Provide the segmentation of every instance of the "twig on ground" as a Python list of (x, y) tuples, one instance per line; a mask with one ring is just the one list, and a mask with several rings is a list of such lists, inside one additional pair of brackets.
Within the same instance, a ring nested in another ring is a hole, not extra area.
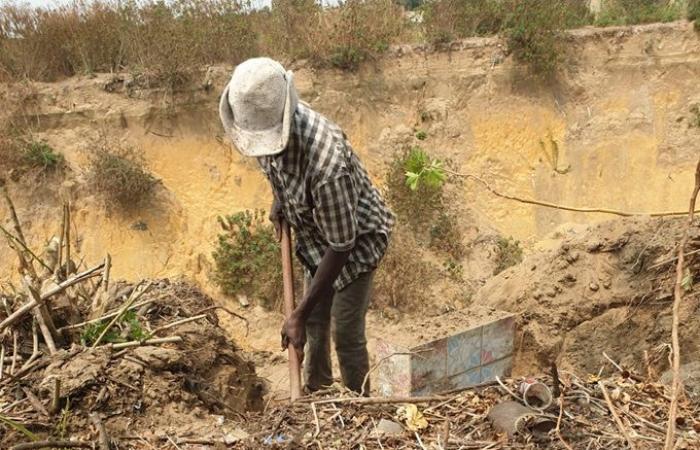
[(68, 276), (71, 269), (70, 267), (71, 263), (71, 254), (70, 231), (71, 221), (70, 202), (66, 202), (64, 205), (65, 217), (66, 217), (65, 226), (65, 242), (64, 240), (65, 248), (65, 254), (66, 258), (65, 269), (65, 276)]
[(501, 381), (500, 377), (496, 376), (496, 380), (502, 389), (503, 389), (509, 394), (516, 400), (521, 403), (523, 402), (522, 398), (517, 395), (511, 390)]
[(98, 442), (100, 450), (110, 450), (110, 440), (103, 423), (98, 413), (94, 412), (89, 414), (90, 420), (96, 428), (98, 432)]
[(22, 387), (22, 390), (35, 411), (45, 416), (49, 416), (49, 413), (44, 406), (40, 400), (30, 389), (26, 387)]
[(613, 403), (612, 402), (606, 387), (603, 381), (599, 381), (598, 384), (602, 392), (609, 410), (611, 413), (618, 428), (620, 432), (624, 437), (628, 444), (631, 450), (635, 450), (636, 447), (629, 434), (624, 424), (621, 419), (617, 413)]
[(194, 321), (206, 318), (208, 316), (205, 314), (201, 314), (199, 315), (177, 321), (158, 327), (148, 334), (151, 336), (155, 336), (158, 333), (162, 331), (188, 323)]
[(23, 286), (28, 296), (28, 298), (36, 303), (37, 307), (34, 311), (36, 319), (38, 322), (41, 332), (50, 354), (55, 354), (57, 350), (54, 338), (54, 334), (49, 324), (53, 324), (50, 315), (47, 314), (47, 309), (42, 307), (43, 305), (41, 297), (25, 278), (23, 280)]
[(0, 380), (2, 380), (4, 370), (5, 356), (5, 348), (4, 344), (2, 344), (0, 350)]
[(678, 399), (682, 390), (680, 371), (679, 315), (679, 311), (683, 296), (682, 286), (683, 282), (685, 257), (684, 250), (689, 238), (690, 230), (693, 224), (695, 211), (695, 206), (698, 195), (700, 191), (700, 159), (696, 167), (695, 180), (695, 185), (690, 200), (687, 225), (684, 231), (683, 236), (678, 247), (678, 259), (676, 269), (676, 280), (674, 288), (674, 300), (672, 314), (672, 372), (671, 399), (669, 407), (667, 431), (664, 450), (672, 450), (675, 445), (675, 440), (676, 422), (678, 406)]
[(60, 409), (61, 387), (60, 378), (56, 377), (54, 380), (54, 387), (52, 395), (52, 399), (49, 410), (50, 414), (56, 414)]
[(116, 350), (134, 347), (150, 345), (156, 345), (160, 344), (181, 342), (182, 338), (179, 336), (173, 336), (169, 337), (150, 339), (143, 341), (132, 341), (120, 343), (110, 344), (106, 344)]
[(246, 329), (246, 336), (248, 336), (249, 330), (249, 323), (247, 318), (236, 313), (225, 307), (221, 306), (213, 306), (201, 310), (196, 312), (196, 315), (202, 314), (206, 312), (219, 309), (245, 322)]
[(66, 448), (88, 448), (92, 449), (95, 445), (91, 442), (83, 441), (66, 441), (46, 440), (20, 444), (18, 444), (10, 448), (10, 450), (31, 450), (42, 449), (59, 448), (57, 449)]
[(447, 400), (450, 397), (440, 396), (425, 396), (423, 397), (346, 397), (317, 400), (313, 402), (318, 405), (322, 404), (337, 403), (346, 403), (372, 405), (406, 403), (412, 404), (436, 402)]
[[(121, 313), (118, 310), (97, 318), (75, 324), (65, 326), (60, 328), (59, 331), (68, 330), (79, 328), (88, 325), (100, 322), (104, 320), (112, 318)], [(127, 311), (136, 309), (151, 303), (155, 300), (149, 299), (141, 302), (135, 303), (128, 308)]]

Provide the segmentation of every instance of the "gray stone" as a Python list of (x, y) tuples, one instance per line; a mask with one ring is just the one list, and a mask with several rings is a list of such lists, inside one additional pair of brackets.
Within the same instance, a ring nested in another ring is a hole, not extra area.
[(404, 434), (404, 429), (402, 425), (396, 422), (385, 419), (381, 419), (377, 426), (377, 431), (385, 436), (400, 436)]

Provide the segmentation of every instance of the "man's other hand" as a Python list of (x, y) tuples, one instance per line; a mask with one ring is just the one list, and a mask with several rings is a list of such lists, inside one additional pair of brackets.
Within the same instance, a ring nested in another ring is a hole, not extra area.
[(293, 314), (283, 324), (281, 332), (281, 341), (282, 351), (288, 348), (290, 344), (295, 348), (300, 364), (304, 358), (304, 346), (306, 342), (306, 332), (305, 321), (295, 314)]
[(281, 205), (276, 198), (273, 201), (270, 212), (269, 219), (272, 223), (275, 229), (275, 233), (277, 241), (280, 242), (281, 240), (282, 228), (282, 224), (284, 217)]

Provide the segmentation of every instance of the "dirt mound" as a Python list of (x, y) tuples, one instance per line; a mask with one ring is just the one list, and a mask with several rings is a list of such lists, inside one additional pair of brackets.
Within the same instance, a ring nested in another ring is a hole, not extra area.
[[(675, 274), (674, 252), (686, 223), (681, 219), (630, 218), (602, 223), (564, 237), (554, 248), (530, 255), (519, 265), (509, 269), (488, 281), (475, 297), (475, 302), (520, 314), (521, 330), (515, 343), (518, 354), (515, 364), (515, 373), (535, 373), (547, 367), (555, 360), (562, 366), (597, 373), (604, 361), (603, 352), (630, 369), (642, 362), (647, 351), (652, 367), (661, 370), (667, 367), (667, 355), (670, 338), (672, 293)], [(694, 226), (691, 231), (685, 282), (685, 310), (680, 333), (682, 358), (689, 362), (700, 356), (700, 343), (697, 339), (700, 325), (691, 315), (697, 310), (698, 289), (693, 287), (692, 281), (700, 266), (700, 260), (695, 252), (700, 246), (700, 227)]]
[[(167, 441), (168, 436), (185, 437), (189, 436), (220, 441), (232, 438), (226, 420), (248, 411), (261, 409), (264, 386), (254, 367), (226, 336), (218, 323), (217, 308), (210, 298), (186, 282), (154, 281), (139, 299), (141, 306), (135, 309), (135, 319), (121, 323), (114, 334), (108, 335), (110, 342), (92, 349), (76, 344), (49, 357), (38, 359), (39, 367), (21, 379), (12, 377), (3, 381), (0, 390), (0, 403), (10, 419), (22, 424), (40, 438), (95, 441), (96, 432), (91, 414), (97, 413), (110, 439), (121, 442), (120, 448), (141, 448), (143, 439), (150, 442)], [(19, 431), (0, 431), (0, 448), (9, 448), (11, 444), (28, 440)], [(89, 334), (89, 325), (66, 329), (64, 336), (72, 342), (85, 341)], [(131, 335), (135, 326), (144, 327), (141, 342), (123, 343), (124, 336)], [(116, 288), (125, 294), (119, 298), (124, 299), (138, 286), (122, 285)], [(57, 382), (60, 386), (58, 408), (51, 408)], [(114, 311), (122, 307), (124, 300), (114, 305)]]

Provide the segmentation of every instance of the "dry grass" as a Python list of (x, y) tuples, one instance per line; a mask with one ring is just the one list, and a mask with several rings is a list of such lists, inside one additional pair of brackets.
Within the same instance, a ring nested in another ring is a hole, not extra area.
[[(557, 31), (594, 23), (585, 2), (577, 0), (427, 0), (417, 9), (423, 20), (409, 20), (402, 3), (414, 8), (417, 3), (391, 0), (346, 0), (336, 7), (323, 7), (315, 0), (272, 0), (271, 8), (253, 9), (250, 0), (144, 0), (137, 2), (113, 0), (76, 1), (53, 9), (34, 8), (15, 2), (0, 5), (0, 80), (27, 78), (48, 81), (85, 73), (128, 70), (174, 88), (189, 81), (204, 66), (216, 63), (235, 64), (251, 56), (265, 54), (287, 61), (304, 59), (316, 66), (355, 70), (365, 61), (375, 58), (394, 43), (421, 40), (440, 44), (458, 38), (502, 33), (508, 37), (513, 50), (525, 60), (548, 70), (556, 58)], [(674, 20), (682, 15), (682, 7), (670, 5), (669, 0), (607, 0), (597, 22), (601, 25)], [(691, 19), (697, 16), (697, 0), (690, 0), (688, 11)]]
[(89, 149), (88, 156), (87, 179), (93, 190), (105, 200), (105, 204), (108, 209), (115, 208), (125, 210), (137, 208), (153, 198), (158, 180), (148, 171), (141, 151), (137, 148), (112, 142), (108, 137), (103, 135), (98, 138), (93, 147)]
[(388, 306), (402, 310), (411, 310), (429, 301), (429, 286), (439, 277), (439, 271), (425, 261), (423, 248), (419, 245), (410, 229), (399, 223), (393, 231), (389, 247), (377, 271), (375, 279), (375, 292), (373, 300), (373, 307), (380, 309)]

